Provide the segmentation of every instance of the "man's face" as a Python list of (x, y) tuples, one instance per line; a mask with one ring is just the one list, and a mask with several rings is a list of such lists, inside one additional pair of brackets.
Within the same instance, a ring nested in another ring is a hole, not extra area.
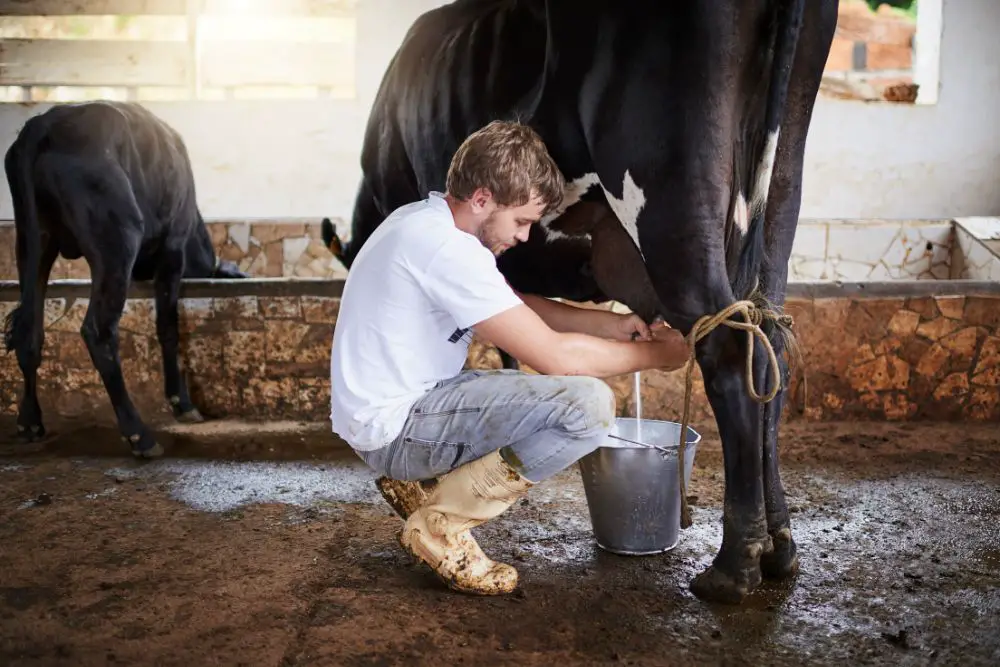
[(521, 206), (511, 207), (499, 207), (491, 201), (487, 209), (486, 217), (480, 226), (476, 235), (482, 244), (498, 256), (518, 243), (528, 240), (531, 226), (540, 219), (544, 206), (540, 199), (534, 197), (527, 203)]

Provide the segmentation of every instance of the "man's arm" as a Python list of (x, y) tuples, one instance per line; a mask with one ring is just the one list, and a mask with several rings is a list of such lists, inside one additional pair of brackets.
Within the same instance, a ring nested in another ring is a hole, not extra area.
[(549, 375), (584, 375), (602, 378), (649, 369), (674, 370), (683, 366), (689, 355), (683, 337), (674, 329), (660, 330), (652, 341), (624, 342), (609, 340), (575, 332), (562, 332), (550, 327), (529, 305), (519, 305), (504, 311), (473, 326), (476, 335), (489, 342), (541, 373)]
[(603, 338), (618, 339), (623, 320), (629, 317), (604, 310), (577, 307), (535, 295), (522, 293), (515, 290), (516, 295), (539, 316), (551, 329), (561, 333), (580, 333)]

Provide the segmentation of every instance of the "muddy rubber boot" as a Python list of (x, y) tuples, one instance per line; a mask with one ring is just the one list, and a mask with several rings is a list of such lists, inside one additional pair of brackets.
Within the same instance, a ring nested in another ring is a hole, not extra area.
[(405, 481), (393, 479), (385, 476), (380, 476), (375, 481), (376, 486), (385, 500), (404, 521), (427, 500), (429, 491), (436, 485), (436, 480), (414, 481)]
[(429, 566), (450, 588), (462, 592), (483, 595), (498, 595), (512, 592), (517, 587), (518, 573), (511, 565), (493, 561), (484, 554), (469, 530), (501, 514), (534, 485), (508, 466), (497, 451), (480, 458), (466, 464), (442, 476), (424, 504), (408, 518), (399, 537), (401, 545), (412, 555)]

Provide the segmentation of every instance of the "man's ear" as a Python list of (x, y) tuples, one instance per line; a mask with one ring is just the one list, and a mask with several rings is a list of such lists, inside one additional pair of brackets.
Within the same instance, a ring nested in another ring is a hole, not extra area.
[(489, 189), (481, 187), (474, 191), (469, 201), (474, 212), (478, 214), (483, 212), (493, 200), (492, 194)]

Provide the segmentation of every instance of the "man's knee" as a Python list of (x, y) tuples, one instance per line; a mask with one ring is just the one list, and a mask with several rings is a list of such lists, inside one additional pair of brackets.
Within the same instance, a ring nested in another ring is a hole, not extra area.
[(569, 402), (586, 416), (587, 428), (611, 428), (617, 413), (616, 395), (607, 383), (600, 379), (586, 376), (567, 378), (569, 394)]

